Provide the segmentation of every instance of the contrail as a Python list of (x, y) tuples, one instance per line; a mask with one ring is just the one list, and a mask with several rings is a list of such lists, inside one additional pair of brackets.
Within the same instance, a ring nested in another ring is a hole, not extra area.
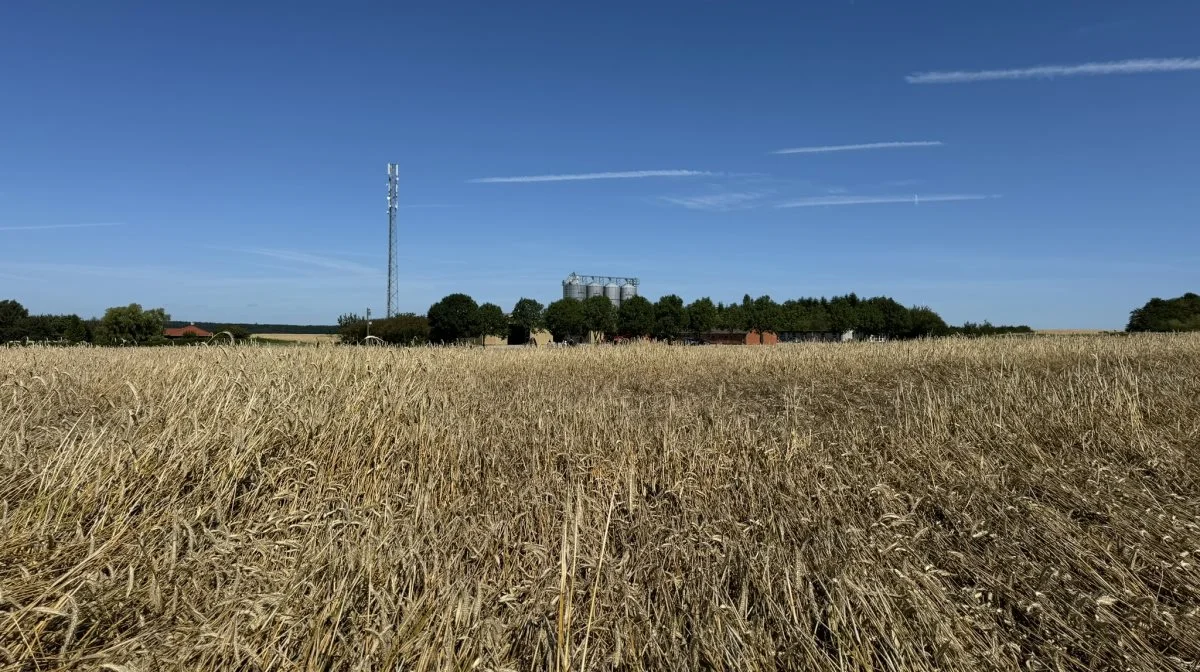
[(108, 227), (123, 226), (123, 223), (81, 223), (77, 224), (36, 225), (26, 226), (14, 226), (0, 227), (0, 231), (28, 231), (57, 229), (80, 228)]
[(926, 72), (910, 74), (906, 77), (906, 81), (913, 84), (946, 84), (1004, 80), (1037, 79), (1049, 79), (1061, 77), (1115, 75), (1195, 71), (1200, 70), (1200, 58), (1172, 58), (1168, 59), (1138, 59), (1110, 62), (1098, 62), (1073, 65), (1053, 65), (1016, 69), (973, 71)]
[(837, 196), (813, 197), (782, 203), (775, 207), (780, 208), (817, 207), (822, 206), (845, 206), (875, 204), (920, 203), (985, 200), (996, 196), (972, 194), (949, 194), (945, 195), (917, 196)]
[(619, 179), (661, 177), (709, 176), (715, 174), (707, 171), (683, 170), (644, 170), (640, 171), (606, 172), (577, 174), (567, 174), (480, 178), (468, 180), (469, 183), (524, 183), (570, 181), (608, 179)]
[(792, 154), (805, 154), (865, 150), (943, 146), (943, 141), (908, 141), (906, 142), (881, 142), (845, 145), (802, 147), (777, 150), (770, 153), (779, 155)]

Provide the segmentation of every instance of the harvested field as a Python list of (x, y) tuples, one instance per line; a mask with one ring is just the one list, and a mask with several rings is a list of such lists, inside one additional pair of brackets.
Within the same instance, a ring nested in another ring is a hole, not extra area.
[(1200, 335), (700, 348), (647, 347), (508, 350), (345, 348), (0, 349), (0, 668), (150, 670), (432, 669), (1195, 670), (1200, 647)]
[(300, 334), (270, 333), (268, 334), (253, 334), (251, 338), (267, 341), (274, 341), (301, 344), (333, 344), (339, 341), (338, 335), (334, 334)]

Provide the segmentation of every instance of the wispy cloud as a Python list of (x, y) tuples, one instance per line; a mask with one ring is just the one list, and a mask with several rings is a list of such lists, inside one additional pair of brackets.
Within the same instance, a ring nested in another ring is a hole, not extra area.
[(694, 196), (661, 196), (660, 200), (675, 205), (695, 210), (718, 211), (753, 208), (756, 202), (767, 194), (760, 192), (727, 192)]
[(1167, 59), (1138, 59), (1109, 62), (1096, 62), (1072, 65), (1048, 65), (1017, 69), (970, 71), (923, 72), (907, 75), (906, 80), (913, 84), (947, 84), (1002, 80), (1049, 79), (1060, 77), (1141, 74), (1189, 71), (1200, 71), (1200, 58), (1171, 58)]
[[(8, 262), (0, 259), (0, 274), (15, 278), (35, 279), (48, 277), (79, 276), (96, 279), (96, 283), (107, 281), (153, 281), (172, 276), (171, 287), (207, 290), (222, 287), (244, 290), (250, 287), (279, 287), (291, 290), (306, 289), (344, 288), (354, 290), (361, 289), (365, 280), (382, 278), (382, 272), (370, 279), (353, 271), (348, 272), (313, 274), (298, 274), (294, 268), (280, 268), (280, 272), (259, 275), (239, 274), (240, 269), (226, 265), (210, 266), (207, 274), (177, 274), (174, 268), (149, 265), (120, 265), (116, 266), (38, 262)], [(249, 269), (259, 272), (270, 265)]]
[(15, 226), (4, 226), (0, 227), (0, 231), (30, 231), (62, 229), (109, 227), (123, 226), (123, 223), (76, 223), (74, 224), (31, 225)]
[(355, 262), (326, 256), (317, 255), (301, 251), (282, 249), (240, 249), (235, 251), (294, 263), (317, 268), (361, 275), (375, 275), (381, 273), (379, 269)]
[(58, 275), (77, 275), (128, 280), (145, 280), (160, 279), (172, 273), (171, 269), (165, 267), (145, 266), (111, 266), (65, 263), (27, 262), (29, 261), (11, 262), (0, 261), (0, 269), (28, 273)]
[(660, 177), (712, 176), (713, 172), (690, 170), (642, 170), (638, 171), (604, 172), (576, 174), (566, 174), (502, 177), (490, 177), (467, 180), (471, 183), (524, 183), (614, 179), (628, 179)]
[(866, 150), (905, 148), (930, 147), (943, 145), (942, 141), (892, 141), (842, 145), (820, 146), (801, 147), (776, 150), (770, 153), (778, 155), (797, 154), (808, 154)]
[(919, 205), (924, 203), (985, 200), (1000, 197), (995, 195), (963, 194), (943, 194), (924, 196), (834, 196), (805, 198), (778, 204), (776, 208), (788, 208), (834, 206), (845, 206), (879, 204), (898, 204), (902, 203)]

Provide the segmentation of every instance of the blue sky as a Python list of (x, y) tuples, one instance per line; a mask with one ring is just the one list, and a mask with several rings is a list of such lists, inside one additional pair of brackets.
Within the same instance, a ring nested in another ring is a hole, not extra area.
[[(17, 0), (0, 11), (0, 296), (18, 298), (33, 311), (98, 315), (107, 306), (137, 301), (189, 320), (331, 323), (341, 311), (385, 310), (386, 163), (400, 163), (400, 308), (422, 313), (440, 296), (458, 290), (508, 308), (521, 296), (555, 300), (568, 273), (638, 276), (645, 294), (737, 300), (745, 293), (783, 298), (855, 292), (932, 306), (951, 322), (986, 319), (1051, 328), (1114, 328), (1147, 298), (1200, 290), (1200, 191), (1195, 157), (1200, 156), (1200, 2), (996, 2), (860, 0), (768, 3), (705, 0), (637, 2), (281, 3), (47, 3)], [(584, 176), (592, 179), (487, 181), (537, 176)]]

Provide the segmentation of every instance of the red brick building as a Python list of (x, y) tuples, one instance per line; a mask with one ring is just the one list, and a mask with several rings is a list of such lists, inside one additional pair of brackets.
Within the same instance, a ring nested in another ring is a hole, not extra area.
[(707, 343), (721, 345), (774, 345), (780, 342), (776, 332), (768, 331), (760, 333), (756, 330), (748, 331), (734, 331), (720, 330), (707, 333), (702, 339)]
[(203, 338), (208, 338), (213, 336), (213, 334), (192, 324), (178, 328), (168, 328), (164, 329), (164, 336), (167, 338), (180, 338), (188, 336)]

